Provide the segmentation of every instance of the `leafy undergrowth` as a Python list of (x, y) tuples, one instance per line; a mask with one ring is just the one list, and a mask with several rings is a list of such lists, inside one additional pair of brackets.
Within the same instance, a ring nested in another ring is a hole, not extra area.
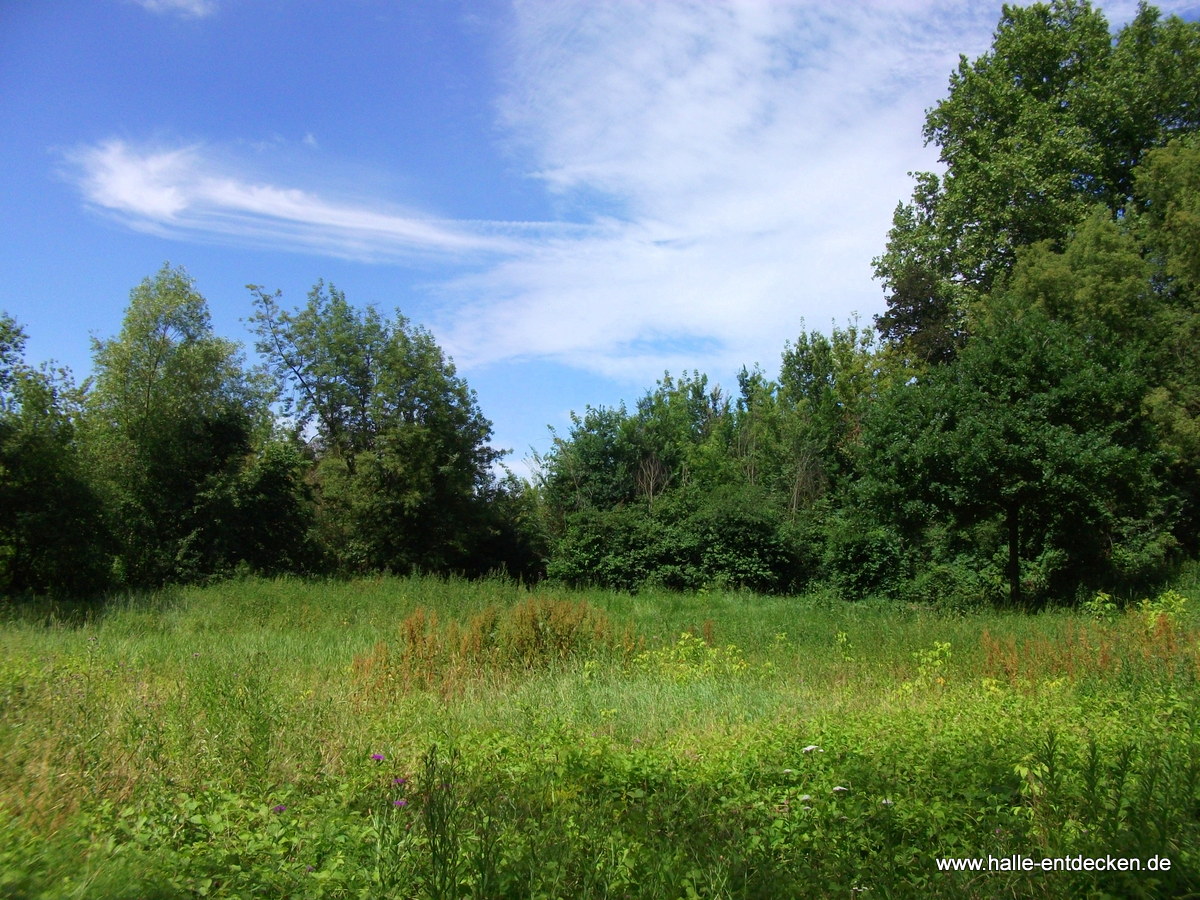
[[(1099, 601), (1080, 613), (946, 618), (921, 611), (730, 596), (657, 598), (657, 612), (618, 595), (526, 592), (511, 586), (387, 579), (347, 586), (260, 582), (214, 588), (116, 609), (77, 625), (10, 622), (0, 632), (0, 895), (8, 897), (925, 897), (1186, 896), (1200, 891), (1200, 659), (1195, 622), (1181, 593), (1123, 611)], [(1077, 860), (1072, 871), (1019, 871), (1012, 858)], [(1092, 859), (1138, 859), (1143, 871), (1083, 868)], [(938, 859), (983, 858), (983, 871), (941, 871)]]

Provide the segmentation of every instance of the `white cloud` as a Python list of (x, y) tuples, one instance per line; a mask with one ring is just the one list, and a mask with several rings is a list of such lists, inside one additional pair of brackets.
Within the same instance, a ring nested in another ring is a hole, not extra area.
[(510, 41), (511, 79), (499, 110), (514, 143), (549, 189), (585, 211), (599, 197), (612, 216), (601, 229), (543, 244), (454, 285), (470, 310), (448, 334), (451, 351), (467, 366), (519, 356), (547, 357), (642, 384), (669, 368), (733, 369), (744, 363), (774, 363), (785, 340), (806, 327), (825, 328), (857, 311), (869, 316), (883, 305), (869, 261), (882, 250), (894, 205), (912, 191), (907, 171), (936, 166), (935, 153), (920, 142), (924, 109), (941, 97), (959, 53), (976, 54), (987, 47), (998, 10), (970, 2), (855, 3), (564, 2), (518, 2)]
[(252, 181), (235, 173), (237, 168), (201, 146), (157, 150), (133, 147), (121, 140), (113, 140), (78, 149), (67, 156), (75, 177), (89, 204), (113, 215), (132, 228), (173, 237), (218, 237), (369, 261), (390, 261), (414, 255), (472, 255), (516, 252), (538, 229), (483, 222), (441, 221), (413, 211), (388, 209), (384, 204), (329, 199), (311, 191)]
[(198, 18), (207, 16), (216, 12), (216, 0), (133, 0), (139, 5), (151, 12), (163, 14), (179, 14), (187, 17)]
[(581, 225), (455, 221), (247, 177), (203, 145), (154, 151), (111, 140), (72, 155), (87, 200), (135, 227), (179, 237), (218, 237), (375, 261), (445, 253), (476, 268), (444, 283), (447, 315), (437, 332), (464, 368), (523, 358), (547, 359), (644, 384), (667, 368), (727, 372), (756, 361), (771, 367), (788, 337), (883, 309), (882, 291), (872, 279), (871, 259), (883, 249), (893, 208), (912, 192), (908, 170), (936, 168), (936, 151), (922, 146), (923, 111), (943, 97), (960, 53), (973, 57), (988, 49), (1000, 7), (971, 0), (833, 0), (713, 2), (706, 0), (554, 0), (517, 0), (504, 46), (507, 82), (496, 109), (515, 157)]

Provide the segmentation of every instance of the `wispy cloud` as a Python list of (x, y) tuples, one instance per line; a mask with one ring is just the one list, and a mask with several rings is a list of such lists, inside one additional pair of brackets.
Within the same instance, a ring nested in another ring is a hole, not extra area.
[(643, 383), (668, 368), (732, 369), (743, 363), (774, 363), (785, 339), (806, 325), (821, 328), (882, 306), (881, 289), (872, 281), (870, 259), (881, 251), (894, 205), (912, 189), (906, 172), (936, 165), (935, 154), (921, 145), (922, 112), (942, 94), (959, 52), (976, 53), (987, 46), (997, 11), (981, 4), (948, 0), (900, 3), (593, 3), (518, 2), (510, 42), (510, 80), (500, 111), (515, 146), (549, 190), (583, 210), (597, 203), (610, 214), (605, 227), (571, 240), (552, 241), (455, 284), (470, 309), (449, 334), (456, 357), (475, 365), (524, 355), (550, 358)]
[(871, 259), (882, 250), (895, 204), (911, 194), (910, 170), (936, 168), (936, 152), (920, 142), (924, 110), (942, 97), (960, 53), (974, 57), (989, 47), (1000, 5), (966, 0), (833, 0), (714, 2), (708, 0), (516, 1), (503, 43), (505, 88), (496, 110), (512, 155), (579, 225), (451, 221), (414, 210), (330, 196), (311, 187), (246, 176), (208, 146), (144, 148), (113, 140), (74, 152), (74, 171), (88, 202), (136, 228), (177, 237), (249, 241), (373, 261), (442, 254), (472, 265), (446, 271), (438, 332), (461, 365), (471, 367), (525, 358), (551, 360), (644, 384), (667, 368), (731, 372), (743, 363), (774, 363), (786, 338), (882, 309), (882, 291), (872, 279)]
[(382, 204), (331, 199), (311, 191), (251, 180), (236, 174), (237, 167), (199, 145), (164, 149), (136, 148), (121, 140), (112, 140), (77, 149), (66, 156), (73, 176), (90, 205), (114, 216), (132, 228), (171, 237), (227, 239), (369, 261), (391, 261), (417, 254), (458, 256), (518, 252), (538, 229), (535, 225), (523, 228), (502, 223), (443, 221), (409, 210), (394, 210)]
[(215, 0), (133, 0), (139, 5), (151, 12), (163, 14), (176, 14), (192, 18), (201, 18), (215, 13), (217, 6)]

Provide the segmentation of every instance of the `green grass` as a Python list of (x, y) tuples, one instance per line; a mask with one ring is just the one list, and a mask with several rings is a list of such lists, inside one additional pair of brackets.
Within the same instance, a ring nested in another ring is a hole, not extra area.
[[(0, 897), (508, 897), (1185, 896), (1200, 892), (1200, 655), (1193, 584), (1154, 607), (948, 617), (926, 609), (729, 593), (624, 595), (427, 578), (384, 578), (351, 582), (245, 581), (115, 600), (88, 616), (61, 609), (10, 609), (0, 627)], [(937, 857), (1168, 857), (1167, 872), (939, 873)]]

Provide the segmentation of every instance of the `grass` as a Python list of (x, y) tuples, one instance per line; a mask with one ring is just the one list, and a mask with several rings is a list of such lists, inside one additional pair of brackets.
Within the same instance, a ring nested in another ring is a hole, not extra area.
[[(0, 893), (12, 897), (506, 897), (1185, 896), (1200, 893), (1200, 632), (1184, 586), (1146, 607), (1093, 603), (1088, 611), (947, 616), (926, 609), (732, 593), (623, 595), (426, 578), (383, 578), (350, 582), (242, 581), (115, 600), (89, 615), (65, 610), (10, 610), (0, 630)], [(1167, 872), (940, 872), (937, 858), (1168, 857)]]

